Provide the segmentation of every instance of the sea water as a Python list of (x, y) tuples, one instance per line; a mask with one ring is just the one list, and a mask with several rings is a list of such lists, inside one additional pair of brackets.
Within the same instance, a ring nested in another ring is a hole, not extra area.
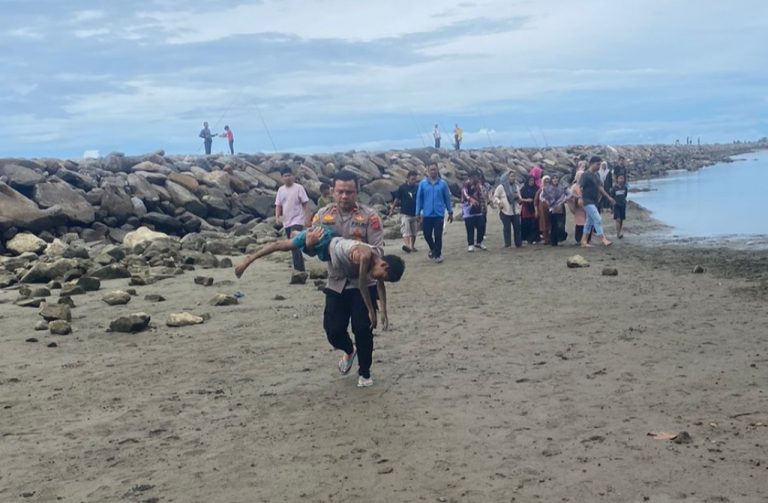
[(768, 209), (766, 203), (768, 192), (768, 151), (761, 151), (734, 157), (735, 162), (718, 164), (695, 171), (673, 171), (661, 178), (645, 180), (630, 181), (630, 189), (646, 189), (648, 192), (631, 192), (629, 198), (651, 211), (656, 219), (670, 226), (674, 236), (682, 238), (768, 238)]

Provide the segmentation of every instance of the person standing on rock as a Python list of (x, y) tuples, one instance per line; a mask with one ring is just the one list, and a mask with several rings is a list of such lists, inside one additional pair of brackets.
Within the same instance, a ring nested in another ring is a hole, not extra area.
[[(285, 165), (280, 171), (283, 184), (278, 190), (275, 201), (275, 212), (276, 224), (283, 226), (287, 238), (292, 238), (294, 233), (301, 231), (310, 224), (311, 216), (308, 212), (308, 206), (309, 198), (304, 187), (295, 182), (292, 169)], [(292, 250), (293, 267), (295, 271), (305, 272), (305, 265), (301, 250), (296, 249)]]
[(394, 196), (389, 215), (392, 216), (399, 205), (401, 216), (401, 231), (403, 242), (402, 250), (407, 253), (416, 252), (415, 243), (418, 230), (418, 224), (416, 214), (416, 196), (418, 189), (418, 173), (412, 169), (407, 175), (406, 183), (402, 184), (393, 195)]
[(604, 246), (609, 246), (612, 244), (605, 236), (603, 230), (601, 216), (597, 206), (601, 195), (606, 198), (611, 204), (615, 204), (615, 200), (606, 192), (598, 173), (602, 159), (597, 156), (593, 156), (589, 162), (588, 169), (581, 175), (580, 184), (583, 204), (586, 215), (584, 230), (581, 242), (581, 247), (590, 247), (587, 240), (593, 230), (595, 235), (599, 238)]
[(440, 176), (437, 162), (430, 161), (427, 168), (428, 176), (420, 182), (417, 192), (416, 203), (416, 215), (421, 220), (424, 237), (430, 249), (429, 258), (435, 263), (442, 263), (442, 242), (444, 226), (445, 213), (448, 213), (448, 223), (453, 222), (453, 211), (450, 191), (447, 183)]
[(433, 129), (434, 147), (436, 149), (440, 149), (441, 143), (441, 133), (438, 124), (435, 124)]
[(213, 136), (209, 128), (208, 122), (203, 122), (203, 129), (199, 132), (199, 137), (203, 139), (204, 141), (205, 154), (210, 155), (212, 146)]
[(454, 133), (454, 146), (456, 151), (459, 151), (461, 147), (461, 143), (463, 140), (463, 130), (457, 125), (459, 124), (455, 124)]
[(234, 136), (232, 131), (228, 125), (224, 125), (224, 133), (221, 134), (220, 137), (225, 137), (227, 140), (231, 155), (234, 155)]
[[(359, 368), (358, 387), (367, 387), (373, 384), (370, 371), (373, 349), (373, 333), (366, 303), (356, 283), (335, 275), (329, 264), (329, 275), (327, 285), (324, 291), (326, 297), (323, 321), (323, 326), (328, 340), (333, 347), (344, 352), (338, 363), (338, 370), (343, 375), (347, 375), (352, 367), (355, 358), (357, 356)], [(353, 239), (372, 246), (379, 256), (383, 256), (384, 239), (382, 221), (375, 209), (357, 203), (358, 189), (358, 179), (354, 174), (342, 171), (334, 176), (333, 191), (334, 203), (320, 209), (313, 219), (313, 224), (325, 226), (342, 238)], [(375, 305), (378, 298), (382, 313), (382, 328), (387, 331), (389, 323), (386, 317), (386, 292), (383, 288), (379, 299), (376, 280), (368, 283), (370, 297)], [(308, 233), (306, 245), (310, 250), (316, 244)], [(355, 338), (354, 345), (347, 331), (350, 322)]]

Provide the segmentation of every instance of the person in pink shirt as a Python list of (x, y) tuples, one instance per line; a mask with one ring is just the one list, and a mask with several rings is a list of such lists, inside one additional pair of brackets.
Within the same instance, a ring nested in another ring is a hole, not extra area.
[[(308, 211), (309, 198), (303, 186), (295, 182), (291, 167), (284, 166), (280, 171), (283, 184), (278, 190), (275, 201), (275, 210), (276, 224), (283, 226), (287, 238), (292, 238), (294, 233), (300, 232), (306, 227), (310, 227), (311, 217)], [(297, 271), (305, 271), (304, 259), (300, 250), (292, 249), (293, 268)]]
[(224, 133), (221, 134), (220, 137), (225, 137), (227, 140), (230, 151), (231, 154), (234, 155), (234, 146), (233, 148), (234, 141), (234, 137), (233, 133), (231, 129), (228, 125), (224, 125)]

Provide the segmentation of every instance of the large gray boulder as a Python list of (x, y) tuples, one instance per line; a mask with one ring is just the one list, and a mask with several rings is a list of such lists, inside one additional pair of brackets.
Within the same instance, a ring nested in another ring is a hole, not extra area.
[(23, 283), (46, 283), (50, 281), (61, 279), (68, 271), (78, 268), (78, 261), (74, 259), (67, 259), (63, 258), (52, 262), (44, 262), (40, 261), (36, 262), (30, 270), (19, 280)]
[(97, 187), (97, 183), (94, 179), (87, 175), (70, 169), (63, 168), (56, 171), (56, 176), (68, 183), (74, 187), (81, 189), (87, 192), (92, 190)]
[(108, 182), (101, 187), (103, 191), (101, 201), (101, 209), (105, 211), (109, 215), (116, 218), (121, 224), (130, 217), (134, 215), (134, 206), (131, 200), (131, 196), (127, 194), (123, 188)]
[(24, 253), (30, 253), (40, 254), (47, 246), (46, 242), (33, 234), (29, 233), (19, 233), (6, 243), (6, 248), (17, 255), (20, 255)]
[(62, 212), (60, 207), (56, 206), (42, 211), (35, 203), (4, 183), (0, 182), (0, 231), (4, 231), (11, 227), (38, 232), (62, 225), (66, 222), (66, 217)]
[(144, 177), (131, 172), (127, 177), (128, 186), (131, 187), (134, 196), (140, 199), (151, 206), (156, 205), (160, 200), (160, 194), (155, 186)]
[(237, 199), (242, 207), (251, 213), (263, 218), (267, 218), (274, 215), (274, 208), (275, 196), (260, 194), (258, 192), (252, 191), (248, 193), (239, 195)]
[(62, 180), (54, 177), (49, 179), (47, 182), (35, 185), (33, 192), (33, 200), (42, 208), (50, 208), (59, 205), (62, 212), (70, 221), (78, 224), (89, 225), (95, 220), (95, 211), (93, 207), (85, 198), (82, 194), (74, 189), (68, 184)]
[(16, 164), (7, 164), (3, 165), (0, 165), (0, 176), (4, 176), (8, 179), (8, 183), (13, 187), (17, 189), (25, 189), (33, 187), (35, 184), (43, 182), (45, 179), (44, 175), (34, 169)]
[(149, 212), (141, 218), (141, 224), (151, 225), (155, 230), (166, 233), (176, 234), (184, 232), (184, 225), (179, 219), (159, 212)]
[(195, 215), (204, 218), (207, 216), (207, 210), (206, 205), (199, 200), (193, 193), (181, 185), (170, 180), (167, 180), (165, 186), (174, 204), (178, 207), (184, 208)]

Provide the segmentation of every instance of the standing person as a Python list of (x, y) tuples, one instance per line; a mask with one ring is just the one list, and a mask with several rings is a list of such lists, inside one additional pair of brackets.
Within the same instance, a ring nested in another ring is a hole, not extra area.
[(232, 131), (228, 125), (224, 125), (224, 132), (219, 136), (221, 137), (225, 137), (227, 140), (229, 148), (231, 155), (234, 155), (234, 136)]
[(319, 189), (321, 194), (318, 198), (317, 205), (319, 209), (324, 207), (332, 203), (333, 201), (330, 189), (330, 186), (326, 183), (321, 183)]
[[(343, 375), (347, 375), (352, 367), (355, 357), (358, 357), (358, 387), (367, 387), (373, 384), (370, 372), (373, 350), (373, 340), (372, 321), (363, 295), (360, 291), (357, 282), (351, 281), (328, 264), (329, 275), (325, 291), (326, 299), (323, 320), (323, 325), (328, 340), (333, 347), (344, 352), (338, 363), (338, 370)], [(330, 229), (338, 236), (359, 241), (371, 245), (378, 256), (383, 256), (382, 250), (384, 243), (382, 222), (376, 211), (357, 202), (358, 188), (358, 178), (352, 173), (341, 171), (336, 174), (333, 184), (333, 203), (319, 210), (312, 221)], [(370, 298), (374, 304), (378, 298), (382, 313), (386, 312), (386, 292), (383, 288), (379, 298), (376, 281), (369, 281), (368, 286)], [(311, 233), (307, 235), (306, 245), (311, 250), (317, 243), (309, 238), (316, 235)], [(354, 345), (347, 331), (350, 322), (355, 338)], [(382, 315), (382, 325), (384, 330), (388, 330), (388, 320)]]
[(208, 122), (203, 122), (203, 128), (200, 132), (198, 137), (203, 138), (204, 142), (205, 155), (210, 155), (212, 146), (213, 136), (209, 128)]
[(541, 188), (543, 171), (541, 167), (535, 164), (529, 171), (529, 175), (534, 179), (534, 183), (537, 189)]
[(419, 183), (416, 200), (416, 216), (421, 219), (424, 237), (430, 249), (429, 258), (435, 263), (442, 263), (442, 243), (445, 213), (448, 212), (448, 223), (453, 222), (453, 210), (450, 191), (448, 185), (440, 176), (437, 162), (430, 161), (427, 170), (428, 176)]
[(614, 200), (615, 200), (613, 208), (613, 217), (615, 222), (617, 237), (622, 240), (623, 236), (623, 224), (626, 217), (626, 208), (628, 188), (626, 184), (626, 180), (624, 175), (618, 175), (617, 177), (616, 184), (611, 188), (610, 193)]
[(584, 171), (578, 171), (575, 176), (575, 178), (569, 190), (570, 191), (568, 201), (569, 208), (574, 218), (575, 229), (574, 230), (575, 240), (578, 245), (580, 243), (582, 238), (586, 216), (584, 209), (580, 184), (580, 180), (583, 175)]
[(623, 156), (619, 156), (617, 164), (613, 167), (613, 181), (615, 185), (619, 176), (624, 176), (625, 180), (625, 184), (628, 183), (628, 177), (627, 162), (626, 158), (622, 155)]
[(535, 179), (529, 175), (520, 191), (521, 213), (521, 238), (531, 244), (535, 243), (539, 241), (538, 216), (535, 205), (535, 198), (538, 190), (536, 186)]
[(511, 248), (513, 234), (514, 236), (514, 245), (518, 248), (522, 246), (522, 235), (520, 209), (520, 202), (522, 198), (520, 191), (516, 183), (516, 176), (514, 171), (510, 170), (500, 178), (500, 183), (495, 190), (493, 194), (493, 202), (495, 206), (499, 208), (499, 214), (503, 228), (504, 248)]
[[(310, 225), (311, 216), (308, 212), (308, 205), (309, 199), (303, 186), (295, 182), (291, 168), (285, 165), (280, 171), (283, 184), (278, 190), (275, 201), (275, 210), (276, 224), (283, 226), (286, 235), (290, 240), (295, 232), (303, 231), (304, 227)], [(300, 249), (292, 249), (293, 267), (295, 271), (305, 272), (304, 258)]]
[(478, 172), (471, 172), (468, 180), (466, 180), (462, 188), (462, 206), (463, 218), (465, 225), (468, 245), (467, 252), (474, 252), (476, 244), (480, 249), (487, 249), (482, 243), (484, 237), (482, 233), (482, 225), (484, 198), (483, 191)]
[[(609, 191), (613, 184), (613, 181), (610, 170), (606, 161), (602, 161), (599, 168), (598, 173), (600, 179), (606, 194)], [(606, 197), (601, 197), (599, 201), (598, 207), (600, 211), (611, 208), (611, 204)]]
[(460, 151), (461, 143), (463, 139), (463, 130), (457, 125), (459, 124), (455, 124), (454, 133), (454, 146), (456, 151)]
[(549, 186), (551, 178), (549, 175), (544, 175), (541, 180), (541, 185), (535, 196), (536, 211), (538, 218), (538, 227), (540, 239), (545, 244), (550, 242), (550, 230), (549, 207), (546, 201), (542, 197), (543, 193)]
[(615, 201), (604, 189), (600, 178), (597, 172), (600, 166), (601, 158), (597, 156), (593, 156), (589, 161), (588, 168), (581, 177), (580, 184), (586, 217), (583, 236), (581, 242), (581, 247), (590, 247), (587, 241), (587, 238), (593, 230), (595, 235), (599, 238), (604, 246), (609, 246), (612, 244), (605, 236), (603, 232), (601, 217), (600, 213), (597, 207), (600, 195), (607, 198), (613, 205)]
[(435, 123), (433, 131), (434, 145), (435, 150), (436, 149), (440, 149), (441, 143), (441, 133), (437, 123), (436, 125)]
[(415, 243), (418, 227), (416, 212), (416, 196), (418, 189), (418, 173), (412, 169), (407, 175), (406, 183), (402, 184), (393, 195), (394, 196), (389, 215), (392, 216), (399, 205), (401, 216), (401, 231), (403, 242), (402, 250), (407, 253), (416, 252)]
[(565, 211), (564, 206), (567, 196), (566, 190), (560, 186), (560, 179), (558, 173), (551, 176), (551, 181), (543, 190), (541, 196), (543, 202), (547, 205), (548, 209), (550, 244), (556, 246), (567, 238), (567, 233), (565, 230)]

